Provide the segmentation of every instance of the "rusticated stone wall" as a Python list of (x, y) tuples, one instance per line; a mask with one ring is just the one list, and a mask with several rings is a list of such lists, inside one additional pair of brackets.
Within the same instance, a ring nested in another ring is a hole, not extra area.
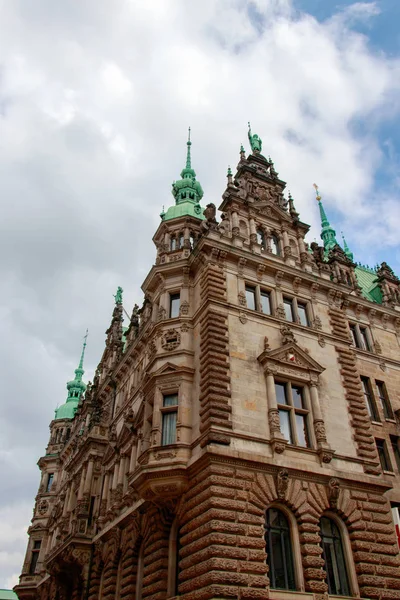
[(179, 592), (182, 600), (207, 600), (232, 597), (241, 599), (268, 598), (268, 580), (263, 526), (265, 511), (271, 504), (287, 506), (296, 519), (299, 536), (302, 570), (298, 584), (304, 578), (305, 591), (323, 595), (327, 590), (326, 577), (322, 555), (319, 520), (326, 511), (335, 512), (346, 525), (353, 554), (361, 596), (380, 600), (400, 598), (400, 561), (391, 519), (390, 506), (384, 497), (377, 494), (345, 489), (337, 479), (328, 480), (324, 483), (293, 478), (284, 470), (276, 474), (258, 473), (242, 468), (219, 464), (210, 464), (194, 477), (185, 498), (181, 521), (180, 583)]
[(142, 595), (143, 599), (154, 600), (164, 600), (166, 596), (168, 580), (168, 561), (169, 539), (170, 529), (173, 521), (173, 517), (168, 510), (162, 511), (153, 505), (147, 510), (143, 533), (144, 547), (144, 566)]
[[(203, 444), (213, 441), (221, 443), (229, 443), (229, 437), (220, 434), (210, 433), (211, 425), (232, 429), (231, 419), (229, 359), (229, 348), (227, 315), (208, 305), (200, 320), (200, 421), (200, 432), (210, 431)], [(226, 280), (225, 275), (221, 267), (207, 262), (203, 268), (200, 285), (201, 289), (200, 297), (202, 304), (211, 299), (226, 300)]]
[[(367, 409), (360, 380), (358, 373), (355, 352), (349, 347), (336, 345), (335, 348), (341, 368), (340, 370), (342, 377), (343, 384), (351, 418), (351, 422), (354, 432), (354, 439), (357, 444), (358, 456), (369, 461), (374, 461), (376, 466), (367, 463), (363, 465), (365, 472), (376, 475), (380, 473), (379, 461), (377, 453), (370, 420)], [(332, 307), (329, 312), (333, 335), (343, 338), (348, 342), (349, 340), (349, 331), (347, 321), (342, 311)]]

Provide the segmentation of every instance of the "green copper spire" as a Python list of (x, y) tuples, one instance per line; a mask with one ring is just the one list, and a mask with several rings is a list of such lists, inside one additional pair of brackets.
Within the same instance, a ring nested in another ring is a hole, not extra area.
[(318, 202), (320, 214), (322, 228), (320, 236), (324, 243), (325, 253), (327, 254), (335, 245), (339, 245), (336, 239), (336, 232), (331, 226), (327, 218), (322, 202), (321, 197), (319, 193), (319, 189), (317, 185), (313, 184), (316, 191), (316, 198)]
[(185, 167), (181, 172), (181, 179), (172, 183), (172, 193), (175, 199), (175, 206), (169, 207), (168, 210), (160, 215), (163, 221), (187, 215), (196, 217), (203, 220), (203, 211), (200, 205), (200, 201), (204, 193), (200, 184), (196, 179), (196, 174), (191, 163), (191, 147), (192, 143), (190, 138), (191, 132), (189, 127), (187, 146), (186, 163)]
[(353, 261), (354, 257), (353, 253), (350, 250), (344, 237), (343, 232), (341, 232), (343, 243), (343, 249), (346, 255), (349, 259)]
[(84, 373), (83, 364), (84, 356), (87, 344), (88, 330), (85, 333), (82, 351), (78, 367), (75, 371), (75, 378), (67, 383), (68, 396), (67, 397), (66, 402), (55, 410), (55, 419), (71, 419), (73, 418), (82, 395), (86, 389), (86, 386), (82, 379)]

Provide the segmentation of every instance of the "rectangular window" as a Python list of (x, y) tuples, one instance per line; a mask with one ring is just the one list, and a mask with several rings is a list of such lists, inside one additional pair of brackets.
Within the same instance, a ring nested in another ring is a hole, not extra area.
[(400, 459), (399, 438), (396, 436), (391, 435), (390, 437), (392, 448), (394, 455), (398, 472), (400, 473)]
[(298, 315), (301, 325), (305, 326), (309, 326), (309, 322), (307, 312), (306, 305), (298, 302), (297, 305), (297, 309)]
[(265, 314), (271, 315), (271, 306), (270, 293), (262, 290), (260, 292), (260, 305), (261, 311)]
[(371, 346), (370, 342), (369, 333), (366, 326), (360, 326), (357, 324), (349, 324), (350, 332), (352, 340), (353, 345), (357, 348), (364, 350), (371, 351)]
[(54, 473), (49, 473), (48, 475), (46, 488), (46, 492), (49, 492), (51, 488), (54, 478)]
[(256, 293), (255, 288), (246, 285), (245, 290), (247, 308), (254, 310), (256, 309)]
[(177, 419), (178, 401), (178, 397), (177, 393), (172, 395), (166, 395), (163, 397), (162, 420), (162, 435), (161, 444), (163, 445), (176, 444), (176, 431)]
[(380, 422), (379, 414), (376, 405), (371, 386), (370, 379), (366, 377), (361, 377), (361, 381), (365, 400), (368, 412), (371, 420)]
[(295, 317), (293, 307), (293, 300), (291, 299), (285, 298), (284, 297), (283, 302), (285, 313), (286, 320), (293, 322), (295, 321)]
[(384, 382), (375, 381), (379, 399), (382, 407), (383, 412), (385, 419), (390, 419), (394, 420), (394, 416), (393, 412)]
[(170, 294), (170, 318), (174, 318), (179, 317), (180, 303), (180, 295), (181, 294), (178, 293), (174, 294)]
[(34, 575), (35, 573), (38, 560), (40, 551), (41, 544), (41, 540), (35, 540), (34, 543), (32, 551), (29, 573), (30, 575)]
[(385, 471), (392, 471), (392, 467), (389, 458), (386, 446), (386, 444), (385, 440), (380, 439), (376, 439), (376, 445), (381, 465), (382, 469)]
[(305, 447), (311, 447), (308, 431), (308, 416), (309, 412), (305, 405), (304, 396), (304, 389), (300, 386), (289, 383), (275, 382), (275, 390), (280, 419), (280, 424), (281, 432), (290, 444)]

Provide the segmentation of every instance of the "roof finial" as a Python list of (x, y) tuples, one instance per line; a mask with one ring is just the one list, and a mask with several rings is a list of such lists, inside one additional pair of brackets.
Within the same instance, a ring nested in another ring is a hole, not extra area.
[(321, 197), (319, 193), (319, 188), (317, 184), (315, 182), (313, 185), (314, 189), (315, 187), (316, 193), (316, 198), (319, 203), (321, 201)]
[(187, 151), (186, 168), (187, 169), (191, 169), (191, 148), (190, 150), (191, 144), (191, 138), (190, 140), (191, 133), (191, 129), (189, 126), (188, 131)]
[(318, 202), (320, 214), (322, 230), (321, 233), (321, 239), (323, 239), (326, 256), (330, 250), (338, 244), (336, 238), (336, 234), (335, 230), (331, 226), (328, 220), (323, 206), (321, 197), (318, 185), (314, 183), (313, 186), (316, 192), (316, 198)]
[(353, 260), (353, 254), (350, 250), (348, 246), (344, 236), (343, 231), (341, 232), (343, 243), (343, 249), (347, 257)]
[(83, 369), (83, 362), (85, 353), (86, 345), (87, 345), (88, 329), (87, 329), (85, 334), (84, 339), (82, 351), (80, 360), (79, 365), (79, 369)]

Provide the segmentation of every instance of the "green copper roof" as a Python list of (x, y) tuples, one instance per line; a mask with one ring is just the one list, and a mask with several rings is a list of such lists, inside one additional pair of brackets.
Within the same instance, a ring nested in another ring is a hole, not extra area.
[(374, 269), (360, 265), (355, 268), (355, 273), (359, 284), (361, 288), (362, 294), (365, 298), (375, 303), (382, 304), (382, 293), (380, 288), (377, 282), (377, 275)]
[(84, 357), (87, 341), (88, 331), (86, 331), (80, 361), (77, 369), (75, 369), (75, 378), (67, 383), (68, 396), (66, 402), (55, 410), (55, 419), (72, 419), (75, 415), (76, 410), (82, 395), (86, 388), (86, 384), (81, 380), (84, 373), (83, 364)]
[(175, 199), (175, 206), (169, 207), (166, 212), (162, 211), (161, 216), (162, 220), (164, 221), (183, 216), (192, 216), (196, 218), (203, 219), (203, 210), (199, 203), (204, 193), (200, 184), (196, 179), (196, 174), (191, 164), (191, 151), (190, 127), (187, 144), (187, 149), (186, 166), (181, 172), (181, 179), (172, 183), (172, 193)]
[(0, 590), (0, 600), (18, 600), (18, 597), (16, 593), (11, 590), (1, 589)]

